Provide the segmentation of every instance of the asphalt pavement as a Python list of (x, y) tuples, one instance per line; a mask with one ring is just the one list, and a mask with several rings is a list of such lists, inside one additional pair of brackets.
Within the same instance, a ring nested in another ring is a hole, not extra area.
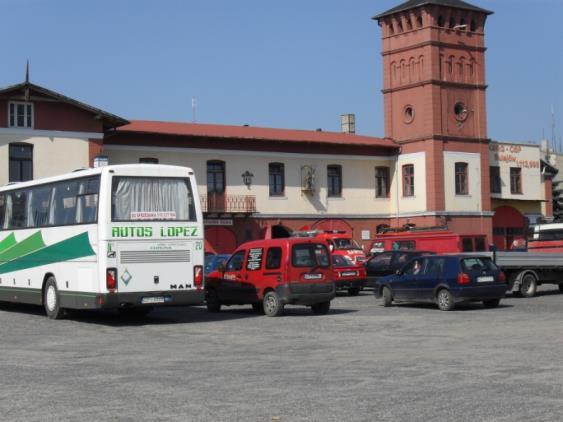
[(230, 307), (218, 314), (210, 314), (202, 307), (158, 309), (145, 318), (124, 318), (114, 313), (79, 312), (59, 321), (48, 320), (39, 307), (0, 303), (0, 421), (118, 420), (243, 421), (552, 421), (563, 420), (563, 296), (551, 286), (541, 287), (539, 297), (527, 299), (507, 297), (497, 309), (485, 309), (479, 304), (466, 305), (453, 312), (440, 312), (435, 306), (406, 304), (384, 309), (368, 291), (357, 297), (337, 296), (328, 315), (315, 316), (305, 307), (288, 307), (285, 317), (271, 318), (255, 314), (250, 307)]

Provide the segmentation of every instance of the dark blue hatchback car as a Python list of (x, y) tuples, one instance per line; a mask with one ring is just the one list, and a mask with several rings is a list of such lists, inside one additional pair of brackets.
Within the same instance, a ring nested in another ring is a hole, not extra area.
[(485, 307), (494, 307), (498, 306), (508, 287), (504, 273), (488, 257), (461, 255), (437, 255), (420, 257), (410, 261), (395, 274), (379, 279), (374, 287), (375, 297), (383, 299), (383, 306), (389, 306), (395, 301), (409, 301), (435, 302), (441, 310), (446, 311), (452, 310), (457, 302), (482, 301)]

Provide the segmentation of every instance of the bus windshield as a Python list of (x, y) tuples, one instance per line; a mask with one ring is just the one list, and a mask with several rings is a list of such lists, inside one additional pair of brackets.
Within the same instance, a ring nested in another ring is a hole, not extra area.
[(115, 176), (112, 182), (112, 221), (116, 222), (131, 221), (196, 221), (195, 204), (190, 180), (185, 178), (134, 177)]

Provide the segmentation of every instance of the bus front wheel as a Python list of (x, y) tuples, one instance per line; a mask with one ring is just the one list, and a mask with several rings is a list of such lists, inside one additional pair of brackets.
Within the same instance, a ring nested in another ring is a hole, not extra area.
[(63, 317), (64, 311), (60, 304), (60, 298), (55, 279), (53, 276), (49, 276), (45, 284), (43, 292), (43, 303), (47, 316), (51, 319), (59, 319)]

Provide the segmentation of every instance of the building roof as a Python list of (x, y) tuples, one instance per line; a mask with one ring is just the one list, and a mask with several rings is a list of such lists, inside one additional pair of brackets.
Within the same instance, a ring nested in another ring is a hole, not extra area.
[(39, 94), (73, 106), (91, 113), (99, 117), (102, 121), (104, 129), (114, 128), (129, 123), (128, 120), (76, 100), (27, 81), (22, 83), (0, 88), (0, 95), (8, 94), (12, 92), (21, 91), (24, 96), (28, 96), (31, 91), (35, 92)]
[(117, 128), (116, 133), (137, 133), (192, 137), (227, 138), (245, 140), (256, 140), (301, 143), (366, 146), (397, 149), (399, 145), (388, 139), (336, 132), (266, 128), (258, 127), (192, 123), (133, 120), (128, 124)]
[(380, 14), (373, 17), (373, 19), (378, 20), (386, 16), (423, 6), (430, 5), (444, 6), (449, 7), (468, 10), (486, 14), (489, 15), (494, 12), (473, 5), (461, 0), (409, 0), (401, 4)]

